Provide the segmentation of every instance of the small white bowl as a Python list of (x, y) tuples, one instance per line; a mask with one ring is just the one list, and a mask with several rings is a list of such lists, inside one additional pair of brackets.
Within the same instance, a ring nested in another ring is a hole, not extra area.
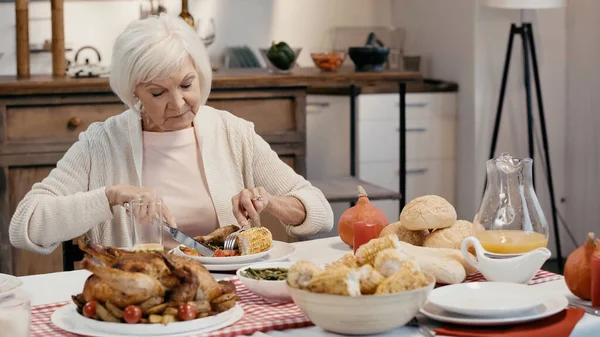
[(429, 294), (435, 286), (435, 278), (429, 275), (425, 275), (431, 283), (424, 287), (405, 292), (387, 295), (367, 295), (354, 297), (315, 293), (299, 289), (288, 287), (294, 303), (299, 307), (314, 324), (324, 330), (340, 334), (359, 335), (383, 333), (404, 325), (410, 321), (419, 311), (426, 301)]
[(290, 302), (292, 299), (288, 289), (286, 280), (277, 281), (265, 280), (257, 280), (243, 276), (244, 271), (249, 268), (255, 269), (274, 268), (284, 268), (288, 269), (294, 264), (291, 262), (268, 262), (266, 263), (258, 263), (243, 267), (237, 270), (236, 274), (242, 283), (250, 290), (257, 295), (270, 302)]

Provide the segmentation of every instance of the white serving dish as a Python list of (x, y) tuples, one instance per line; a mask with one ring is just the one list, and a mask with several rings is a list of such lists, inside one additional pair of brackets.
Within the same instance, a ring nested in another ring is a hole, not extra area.
[(449, 312), (478, 317), (503, 317), (519, 315), (531, 310), (538, 306), (547, 298), (552, 295), (544, 291), (525, 285), (515, 283), (493, 282), (472, 282), (445, 286), (433, 290), (429, 296), (428, 301), (437, 306)]
[(277, 281), (265, 280), (257, 280), (243, 276), (246, 269), (251, 268), (255, 269), (274, 268), (284, 268), (288, 269), (294, 264), (291, 262), (269, 262), (265, 263), (259, 263), (244, 267), (237, 270), (236, 274), (242, 283), (250, 290), (257, 295), (270, 302), (287, 302), (292, 301), (292, 299), (288, 289), (286, 280)]
[(428, 286), (405, 292), (387, 295), (367, 295), (354, 297), (315, 293), (287, 286), (294, 302), (314, 324), (324, 330), (340, 334), (359, 335), (383, 333), (404, 325), (410, 321), (419, 311), (426, 301), (429, 294), (435, 286), (435, 278), (427, 274), (427, 279), (431, 281)]
[[(545, 262), (551, 255), (551, 251), (544, 247), (535, 249), (526, 253), (520, 254), (493, 254), (485, 250), (478, 239), (472, 236), (464, 239), (461, 244), (461, 251), (467, 262), (479, 271), (488, 281), (499, 282), (508, 282), (525, 284), (533, 278)], [(470, 246), (474, 247), (477, 259), (473, 259), (468, 250)]]
[(78, 313), (76, 307), (72, 302), (66, 305), (57, 309), (51, 316), (51, 321), (57, 326), (62, 329), (70, 332), (92, 336), (134, 336), (185, 335), (195, 334), (217, 330), (224, 327), (232, 324), (239, 320), (243, 315), (243, 310), (239, 304), (224, 312), (214, 316), (181, 322), (175, 322), (167, 324), (134, 324), (105, 322), (87, 318)]

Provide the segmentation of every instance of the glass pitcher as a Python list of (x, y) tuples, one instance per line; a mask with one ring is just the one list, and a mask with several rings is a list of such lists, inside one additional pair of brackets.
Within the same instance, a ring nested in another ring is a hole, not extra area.
[(533, 187), (532, 174), (533, 160), (529, 158), (523, 159), (517, 159), (504, 152), (500, 157), (486, 161), (487, 181), (485, 192), (480, 206), (474, 220), (477, 238), (486, 251), (493, 254), (522, 254), (538, 248), (547, 246), (549, 233), (547, 221)]

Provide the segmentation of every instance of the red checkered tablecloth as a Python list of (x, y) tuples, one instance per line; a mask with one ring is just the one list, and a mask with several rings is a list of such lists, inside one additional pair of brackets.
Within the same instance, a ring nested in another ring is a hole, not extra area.
[[(539, 270), (533, 278), (526, 284), (533, 285), (553, 281), (558, 280), (563, 278), (564, 276), (543, 270)], [(480, 273), (478, 272), (469, 276), (468, 276), (464, 282), (479, 282), (486, 281), (485, 277)]]
[[(240, 304), (244, 310), (244, 315), (239, 321), (228, 327), (213, 332), (197, 335), (197, 337), (229, 337), (252, 334), (258, 331), (282, 330), (309, 326), (313, 324), (294, 303), (268, 303), (248, 289), (236, 278), (229, 279), (235, 283), (240, 300)], [(31, 337), (73, 337), (80, 336), (65, 331), (53, 325), (49, 318), (55, 310), (71, 301), (36, 306), (32, 308)], [(540, 270), (528, 284), (531, 285), (558, 280), (564, 277), (547, 271)], [(467, 277), (466, 282), (487, 281), (479, 272)]]
[[(222, 329), (204, 334), (196, 335), (198, 337), (230, 337), (242, 335), (248, 335), (258, 331), (282, 330), (303, 327), (312, 325), (312, 323), (294, 303), (273, 303), (267, 302), (253, 293), (247, 288), (236, 278), (230, 278), (235, 283), (240, 300), (239, 303), (244, 310), (244, 316), (234, 324)], [(52, 313), (57, 309), (70, 302), (69, 301), (32, 307), (31, 330), (31, 337), (71, 337), (80, 336), (65, 331), (53, 325), (50, 320)]]

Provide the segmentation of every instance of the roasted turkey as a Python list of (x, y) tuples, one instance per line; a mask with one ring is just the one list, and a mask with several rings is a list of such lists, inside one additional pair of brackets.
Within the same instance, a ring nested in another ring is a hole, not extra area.
[(161, 252), (147, 251), (127, 251), (121, 249), (88, 244), (84, 239), (79, 241), (79, 247), (87, 254), (82, 262), (82, 266), (93, 273), (85, 282), (83, 292), (76, 297), (88, 302), (94, 300), (102, 302), (110, 302), (121, 308), (131, 305), (138, 305), (150, 299), (154, 302), (156, 298), (161, 298), (165, 302), (211, 301), (227, 293), (235, 292), (235, 286), (230, 282), (217, 282), (206, 268), (199, 262), (191, 259)]

